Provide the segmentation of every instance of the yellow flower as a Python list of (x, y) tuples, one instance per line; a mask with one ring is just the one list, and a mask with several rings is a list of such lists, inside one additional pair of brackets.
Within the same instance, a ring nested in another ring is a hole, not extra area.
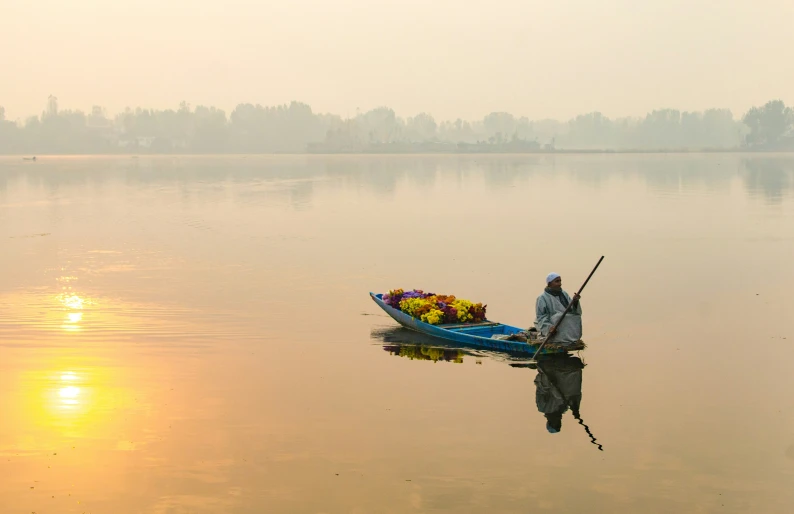
[(428, 323), (432, 325), (437, 325), (442, 323), (444, 318), (444, 312), (438, 309), (432, 309), (427, 313), (421, 315), (421, 321)]

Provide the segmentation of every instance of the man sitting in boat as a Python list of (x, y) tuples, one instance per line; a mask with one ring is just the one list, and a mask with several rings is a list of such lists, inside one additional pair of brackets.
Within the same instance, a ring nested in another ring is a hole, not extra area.
[[(550, 273), (546, 278), (547, 286), (542, 294), (536, 300), (536, 316), (535, 327), (543, 338), (555, 335), (553, 341), (559, 343), (572, 343), (581, 340), (582, 330), (580, 296), (576, 293), (572, 299), (562, 288), (562, 280), (560, 275), (556, 273)], [(569, 304), (573, 305), (556, 331), (554, 328)]]

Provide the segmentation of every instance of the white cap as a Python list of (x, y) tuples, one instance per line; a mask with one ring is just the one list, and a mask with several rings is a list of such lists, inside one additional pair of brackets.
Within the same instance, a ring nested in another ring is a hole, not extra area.
[(550, 283), (557, 278), (560, 278), (560, 275), (557, 273), (551, 272), (546, 278), (546, 284), (548, 284)]

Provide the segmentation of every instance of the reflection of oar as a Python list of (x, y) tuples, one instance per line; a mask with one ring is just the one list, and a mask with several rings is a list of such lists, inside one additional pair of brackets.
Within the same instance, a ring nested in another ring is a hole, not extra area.
[(583, 426), (586, 432), (590, 438), (592, 443), (598, 447), (599, 451), (603, 451), (603, 446), (599, 443), (596, 442), (597, 440), (576, 410), (575, 412), (570, 402), (567, 398), (557, 386), (551, 378), (551, 376), (544, 371), (542, 369), (540, 362), (538, 362), (537, 367), (538, 371), (546, 376), (549, 382), (560, 395), (566, 404), (571, 410), (572, 414), (579, 424)]
[[(556, 324), (550, 329), (549, 336), (543, 341), (534, 354), (532, 358), (533, 362), (543, 347), (553, 336), (567, 314), (572, 309), (574, 302), (571, 301)], [(603, 255), (597, 263), (579, 290), (576, 295), (581, 295), (581, 293), (605, 257)]]

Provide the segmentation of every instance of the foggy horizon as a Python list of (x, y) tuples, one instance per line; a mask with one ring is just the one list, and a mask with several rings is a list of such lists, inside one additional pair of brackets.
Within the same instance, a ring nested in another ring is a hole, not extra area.
[(171, 105), (158, 106), (130, 103), (116, 112), (101, 102), (92, 102), (86, 105), (72, 105), (57, 94), (53, 93), (42, 100), (40, 109), (22, 116), (14, 116), (14, 106), (0, 103), (0, 107), (4, 108), (5, 120), (17, 123), (25, 123), (28, 119), (47, 115), (50, 98), (56, 99), (59, 112), (78, 112), (90, 115), (94, 107), (100, 107), (107, 119), (113, 119), (126, 113), (141, 110), (155, 112), (177, 111), (186, 105), (192, 112), (197, 108), (212, 108), (222, 110), (228, 118), (238, 107), (249, 105), (268, 109), (287, 108), (291, 105), (298, 104), (308, 106), (314, 115), (336, 117), (343, 120), (352, 120), (372, 112), (384, 109), (393, 111), (397, 118), (405, 120), (422, 115), (430, 115), (437, 123), (461, 121), (476, 123), (493, 114), (509, 114), (518, 120), (523, 118), (532, 122), (550, 121), (564, 123), (573, 121), (579, 117), (597, 114), (614, 121), (627, 120), (640, 120), (655, 112), (668, 111), (677, 111), (683, 113), (701, 114), (708, 111), (729, 111), (735, 120), (741, 121), (748, 111), (772, 101), (781, 101), (787, 105), (794, 104), (781, 96), (763, 99), (743, 110), (737, 111), (726, 106), (712, 105), (697, 109), (684, 109), (674, 105), (661, 105), (650, 108), (643, 112), (622, 116), (616, 116), (597, 108), (588, 111), (576, 112), (568, 116), (534, 116), (505, 109), (489, 111), (474, 117), (453, 116), (449, 117), (440, 117), (429, 111), (402, 112), (387, 103), (366, 108), (357, 108), (350, 112), (336, 112), (317, 109), (312, 103), (298, 98), (278, 103), (268, 103), (253, 101), (239, 101), (229, 107), (198, 102), (194, 103), (185, 98)]
[(654, 110), (668, 108), (691, 112), (724, 107), (739, 116), (772, 98), (794, 104), (794, 67), (784, 65), (794, 59), (794, 4), (780, 0), (767, 0), (745, 5), (715, 5), (679, 1), (617, 2), (610, 12), (582, 0), (554, 6), (540, 1), (470, 2), (464, 8), (447, 0), (428, 5), (415, 1), (372, 3), (346, 0), (330, 4), (307, 0), (281, 4), (233, 0), (223, 3), (174, 1), (166, 5), (144, 0), (130, 7), (87, 0), (66, 4), (49, 1), (32, 4), (11, 0), (0, 7), (0, 17), (11, 21), (0, 34), (0, 47), (13, 49), (4, 60), (0, 99), (8, 120), (20, 120), (41, 114), (50, 94), (59, 98), (61, 108), (88, 111), (94, 105), (103, 106), (111, 116), (129, 108), (170, 109), (182, 102), (217, 107), (229, 113), (239, 104), (282, 105), (294, 101), (305, 102), (316, 112), (348, 117), (385, 105), (403, 117), (425, 112), (440, 120), (476, 120), (494, 111), (532, 118), (566, 120), (595, 110), (610, 118), (639, 117)]

